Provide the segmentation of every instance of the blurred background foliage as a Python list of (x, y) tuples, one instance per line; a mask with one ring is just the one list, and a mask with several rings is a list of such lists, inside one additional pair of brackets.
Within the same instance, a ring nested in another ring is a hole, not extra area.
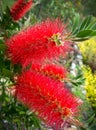
[[(54, 18), (58, 17), (63, 20), (66, 24), (67, 25), (71, 25), (69, 26), (73, 27), (68, 29), (74, 37), (79, 38), (74, 40), (84, 40), (85, 37), (87, 39), (89, 35), (91, 37), (93, 33), (92, 31), (95, 27), (95, 33), (93, 34), (96, 34), (96, 21), (94, 21), (96, 14), (96, 0), (41, 0), (34, 0), (34, 7), (28, 12), (24, 18), (17, 22), (12, 21), (9, 14), (9, 9), (16, 0), (1, 0), (0, 3), (0, 130), (45, 130), (48, 128), (44, 128), (42, 124), (38, 118), (24, 106), (22, 105), (12, 97), (8, 91), (8, 89), (13, 84), (12, 81), (14, 80), (13, 77), (18, 71), (20, 74), (20, 66), (17, 65), (13, 66), (9, 59), (6, 56), (6, 48), (4, 44), (4, 42), (7, 38), (25, 28), (35, 23), (47, 18)], [(70, 83), (68, 84), (74, 94), (82, 99), (84, 103), (84, 105), (82, 109), (82, 117), (80, 117), (81, 122), (83, 122), (84, 126), (84, 128), (79, 128), (77, 129), (86, 130), (96, 130), (96, 53), (96, 38), (91, 38), (91, 39), (79, 43), (76, 41), (74, 45), (74, 51), (70, 52), (69, 56), (64, 63), (67, 66), (70, 73)], [(82, 24), (80, 24), (83, 18), (88, 15), (92, 15), (93, 16), (92, 20), (94, 24), (94, 28), (91, 22), (91, 21), (90, 17), (87, 18), (83, 20)]]
[[(36, 4), (35, 8), (34, 8), (31, 10), (36, 16), (39, 20), (42, 19), (50, 17), (59, 17), (64, 19), (67, 20), (71, 18), (72, 19), (75, 14), (76, 13), (80, 13), (82, 17), (83, 16), (90, 15), (96, 16), (96, 1), (94, 0), (87, 0), (87, 3), (86, 0), (48, 0), (50, 1), (42, 0), (34, 0), (35, 4)], [(11, 7), (15, 0), (9, 0), (11, 1), (5, 0), (1, 0), (0, 3), (0, 5), (2, 5), (0, 9), (1, 10), (3, 10), (3, 12), (6, 8), (6, 6)]]

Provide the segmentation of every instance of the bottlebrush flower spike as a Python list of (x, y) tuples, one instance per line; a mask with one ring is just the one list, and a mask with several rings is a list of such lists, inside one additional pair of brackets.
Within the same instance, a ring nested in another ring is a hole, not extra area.
[(29, 1), (23, 0), (17, 0), (16, 2), (10, 10), (11, 17), (12, 17), (14, 21), (18, 20), (24, 16), (26, 12), (27, 13), (29, 11), (33, 3), (32, 0), (27, 0)]
[(44, 74), (52, 78), (57, 79), (61, 81), (62, 81), (67, 78), (68, 71), (67, 73), (67, 71), (63, 66), (55, 64), (47, 64), (43, 65), (39, 64), (32, 64), (31, 68), (36, 71)]
[(65, 86), (62, 82), (53, 79), (40, 73), (30, 70), (31, 71), (23, 72), (21, 76), (18, 77), (17, 84), (15, 87), (16, 91), (15, 90), (15, 95), (17, 98), (19, 100), (26, 105), (34, 112), (48, 125), (52, 127), (56, 128), (56, 130), (59, 130), (64, 123), (67, 122), (67, 119), (72, 118), (73, 118), (77, 115), (78, 111), (78, 106), (82, 104), (80, 102), (79, 104), (79, 99), (74, 96)]
[[(28, 30), (22, 31), (20, 33), (13, 36), (6, 42), (10, 54), (9, 54), (13, 62), (14, 63), (18, 63), (22, 65), (23, 67), (31, 63), (41, 63), (46, 61), (47, 60), (52, 60), (53, 58), (57, 58), (62, 55), (65, 56), (66, 52), (70, 50), (71, 42), (69, 41), (64, 40), (64, 36), (66, 33), (65, 26), (59, 19), (53, 20), (47, 19), (47, 20), (40, 23), (32, 26), (27, 29)], [(57, 45), (58, 43), (58, 47)]]

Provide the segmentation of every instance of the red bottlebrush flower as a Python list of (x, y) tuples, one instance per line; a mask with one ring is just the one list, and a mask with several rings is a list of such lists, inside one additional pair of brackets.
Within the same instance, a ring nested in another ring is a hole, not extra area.
[(36, 64), (32, 64), (32, 67), (31, 68), (36, 71), (39, 72), (40, 72), (52, 78), (57, 79), (61, 81), (67, 78), (68, 71), (67, 73), (67, 71), (63, 66), (55, 64), (48, 64), (44, 65)]
[(21, 32), (20, 33), (13, 36), (5, 43), (7, 44), (11, 59), (12, 59), (13, 63), (18, 63), (22, 65), (23, 67), (31, 63), (41, 63), (45, 61), (50, 59), (51, 61), (54, 58), (56, 58), (62, 55), (65, 56), (66, 52), (69, 51), (70, 47), (70, 42), (68, 41), (64, 41), (63, 37), (65, 36), (63, 35), (65, 31), (65, 26), (59, 19), (53, 20), (49, 20), (49, 19), (41, 23), (34, 25), (26, 30)]
[(49, 77), (39, 73), (31, 70), (32, 71), (23, 72), (23, 74), (22, 75), (18, 77), (17, 84), (15, 88), (16, 89), (15, 94), (15, 95), (18, 99), (19, 100), (26, 105), (34, 112), (45, 122), (52, 127), (56, 127), (57, 129), (57, 130), (70, 118), (74, 118), (76, 115), (78, 111), (78, 106), (81, 104), (77, 101), (80, 100), (74, 96), (65, 86), (63, 83), (57, 80), (55, 80)]
[(18, 20), (24, 16), (26, 12), (28, 12), (30, 9), (33, 3), (32, 0), (27, 0), (29, 1), (23, 0), (17, 0), (16, 2), (10, 10), (11, 17), (12, 17), (14, 21)]

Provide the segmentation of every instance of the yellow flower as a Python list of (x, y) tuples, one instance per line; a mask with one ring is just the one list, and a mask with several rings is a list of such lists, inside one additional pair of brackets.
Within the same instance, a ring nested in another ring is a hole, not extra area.
[(81, 42), (78, 46), (83, 57), (84, 62), (90, 66), (91, 68), (96, 70), (96, 37), (94, 38), (92, 38), (86, 41)]
[(94, 108), (96, 108), (96, 73), (92, 73), (92, 72), (91, 68), (87, 66), (83, 66), (83, 69), (85, 81), (85, 86), (84, 87), (86, 91), (86, 96), (87, 98)]

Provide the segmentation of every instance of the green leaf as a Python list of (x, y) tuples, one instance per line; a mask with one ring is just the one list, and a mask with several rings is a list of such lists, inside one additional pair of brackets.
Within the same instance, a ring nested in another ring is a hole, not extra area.
[(83, 38), (74, 38), (73, 41), (76, 42), (81, 42), (89, 39), (89, 37), (85, 37)]
[(92, 32), (89, 36), (96, 36), (96, 30)]
[(74, 33), (76, 30), (79, 24), (80, 20), (80, 15), (78, 14), (77, 13), (73, 20), (72, 32)]
[(96, 21), (92, 21), (86, 28), (88, 30), (93, 29), (91, 30), (96, 30)]
[(40, 124), (38, 123), (40, 123), (39, 119), (35, 116), (32, 116), (32, 119), (35, 127), (40, 128)]
[(10, 71), (11, 70), (9, 70), (5, 68), (4, 69), (3, 67), (2, 72), (4, 76), (8, 76), (8, 77), (12, 75)]
[(89, 16), (83, 20), (79, 29), (79, 30), (83, 30), (87, 28), (86, 27), (90, 24), (92, 17), (93, 16)]
[(25, 112), (24, 111), (20, 111), (19, 114), (21, 115), (25, 115)]
[(87, 122), (88, 124), (92, 123), (95, 118), (95, 114), (94, 114), (87, 120), (86, 124)]
[(87, 37), (94, 31), (90, 30), (83, 30), (79, 32), (76, 36), (77, 37)]
[(77, 42), (87, 40), (92, 37), (95, 36), (96, 36), (96, 18), (92, 17), (93, 16), (88, 16), (88, 17), (82, 20), (81, 25), (79, 20), (78, 22), (78, 19), (74, 18), (72, 30), (70, 37), (71, 37), (73, 41), (79, 41)]
[(5, 50), (6, 46), (4, 44), (0, 44), (0, 51), (3, 50), (1, 51)]

